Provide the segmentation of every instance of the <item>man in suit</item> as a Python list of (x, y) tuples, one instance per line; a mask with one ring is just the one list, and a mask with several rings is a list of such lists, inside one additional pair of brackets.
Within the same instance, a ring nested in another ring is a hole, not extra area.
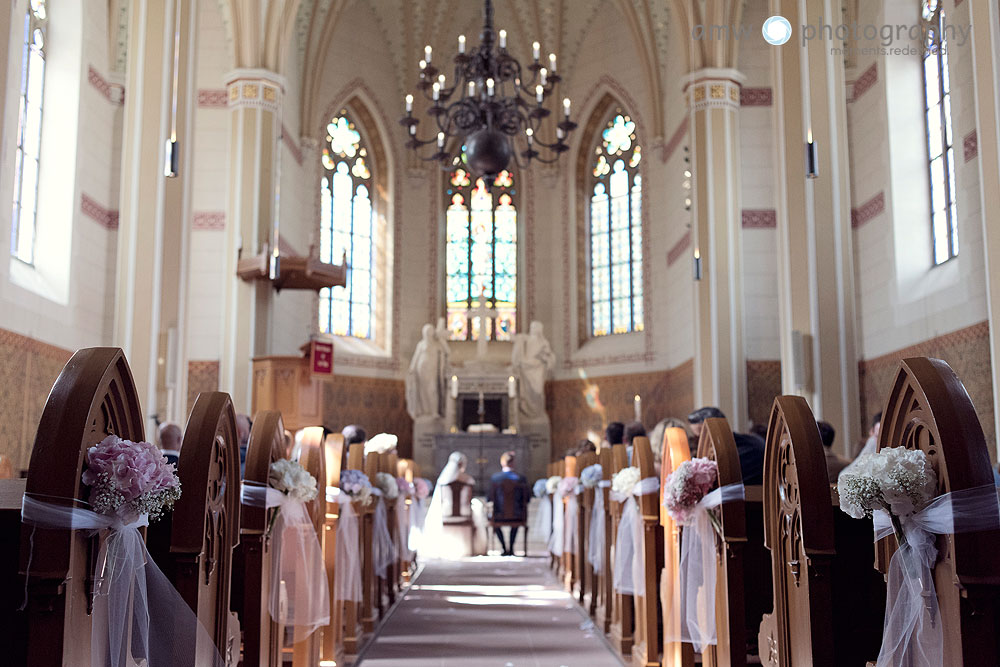
[[(502, 556), (513, 556), (515, 542), (520, 523), (525, 523), (527, 519), (528, 502), (531, 496), (526, 479), (513, 469), (515, 461), (515, 452), (509, 451), (503, 454), (500, 459), (502, 470), (491, 477), (490, 499), (493, 507), (493, 520), (495, 524), (494, 530), (503, 550)], [(505, 505), (505, 485), (514, 494), (510, 508)], [(505, 541), (501, 528), (503, 523), (514, 524), (509, 526), (509, 541)]]
[(170, 422), (162, 422), (158, 428), (158, 439), (161, 452), (167, 459), (168, 463), (177, 464), (179, 457), (183, 436), (181, 428), (177, 424)]
[(823, 443), (829, 480), (831, 484), (836, 484), (839, 475), (851, 462), (840, 456), (833, 451), (833, 446), (836, 434), (835, 428), (829, 423), (825, 421), (818, 421), (817, 426)]
[[(739, 454), (743, 483), (747, 485), (757, 485), (762, 484), (765, 443), (758, 435), (738, 433), (733, 432), (733, 436)], [(709, 418), (720, 418), (725, 419), (724, 413), (717, 407), (705, 406), (693, 412), (687, 416), (696, 440), (700, 436), (704, 421)]]

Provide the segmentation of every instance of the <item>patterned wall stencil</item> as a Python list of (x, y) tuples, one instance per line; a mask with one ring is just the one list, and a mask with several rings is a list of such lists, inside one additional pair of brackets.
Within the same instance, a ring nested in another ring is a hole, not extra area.
[(749, 418), (756, 424), (763, 424), (766, 428), (774, 400), (781, 392), (781, 360), (747, 360), (747, 374), (748, 408)]
[(190, 412), (199, 393), (218, 391), (219, 385), (220, 362), (216, 360), (188, 360), (188, 379), (187, 412)]
[(404, 381), (400, 380), (335, 375), (324, 391), (323, 412), (323, 425), (338, 432), (348, 424), (358, 424), (364, 427), (370, 437), (381, 432), (392, 433), (398, 436), (398, 452), (401, 457), (412, 457), (412, 442), (413, 422), (406, 410)]

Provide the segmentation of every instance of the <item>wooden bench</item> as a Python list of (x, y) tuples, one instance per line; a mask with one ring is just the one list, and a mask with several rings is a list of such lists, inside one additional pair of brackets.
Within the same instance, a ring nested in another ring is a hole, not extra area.
[[(663, 620), (663, 637), (676, 637), (680, 631), (680, 618), (677, 613), (680, 606), (680, 586), (678, 575), (681, 559), (680, 528), (667, 513), (660, 500), (660, 526), (663, 530), (663, 570), (660, 575), (660, 604)], [(687, 433), (681, 428), (666, 428), (663, 434), (660, 465), (660, 496), (662, 500), (666, 478), (681, 464), (691, 458), (691, 450), (688, 444)], [(691, 667), (694, 663), (694, 652), (689, 643), (665, 641), (663, 647), (663, 666), (668, 667)]]
[[(591, 517), (596, 489), (585, 489), (578, 497), (579, 507), (577, 527), (578, 537), (575, 556), (576, 568), (575, 578), (577, 583), (577, 600), (587, 609), (597, 601), (593, 600), (594, 580), (593, 568), (588, 559), (588, 543)], [(598, 462), (597, 453), (589, 452), (577, 456), (575, 476), (581, 478), (583, 470)]]
[[(612, 644), (623, 656), (630, 656), (633, 644), (633, 627), (634, 601), (632, 595), (624, 594), (614, 591), (613, 598), (612, 619), (610, 633)], [(607, 536), (612, 546), (611, 557), (607, 563), (608, 574), (613, 582), (614, 563), (617, 556), (617, 531), (621, 520), (624, 503), (613, 500), (609, 501), (611, 519), (610, 530)], [(612, 446), (612, 476), (624, 468), (629, 467), (625, 445), (619, 444)]]
[[(605, 537), (603, 559), (604, 566), (601, 572), (596, 575), (595, 594), (596, 601), (592, 602), (592, 613), (598, 626), (606, 634), (610, 634), (613, 615), (613, 581), (611, 565), (612, 541), (613, 543), (610, 497), (610, 487), (597, 488), (594, 492), (603, 494), (604, 514), (598, 519), (604, 522)], [(598, 460), (602, 467), (602, 481), (610, 483), (613, 472), (612, 452), (610, 447), (604, 447), (598, 454)]]
[[(636, 545), (636, 557), (642, 557), (643, 577), (642, 593), (634, 594), (635, 612), (635, 631), (632, 652), (632, 664), (638, 667), (659, 667), (661, 648), (661, 617), (659, 609), (658, 578), (664, 565), (664, 544), (662, 528), (659, 522), (660, 493), (650, 493), (636, 497), (642, 523), (641, 544)], [(649, 439), (645, 437), (635, 437), (633, 441), (633, 463), (640, 470), (640, 479), (657, 478)]]

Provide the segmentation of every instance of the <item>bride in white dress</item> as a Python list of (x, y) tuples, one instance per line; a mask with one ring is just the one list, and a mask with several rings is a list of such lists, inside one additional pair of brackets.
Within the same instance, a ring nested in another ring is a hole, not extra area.
[(485, 553), (485, 529), (486, 519), (485, 506), (480, 499), (472, 497), (475, 481), (466, 471), (467, 459), (466, 455), (460, 452), (453, 452), (437, 480), (424, 522), (419, 553), (424, 558), (456, 559), (469, 555), (468, 529), (456, 527), (446, 531), (444, 518), (452, 516), (454, 510), (452, 493), (448, 485), (457, 481), (465, 484), (461, 492), (459, 513), (464, 516), (471, 516), (475, 526), (473, 545), (473, 554)]

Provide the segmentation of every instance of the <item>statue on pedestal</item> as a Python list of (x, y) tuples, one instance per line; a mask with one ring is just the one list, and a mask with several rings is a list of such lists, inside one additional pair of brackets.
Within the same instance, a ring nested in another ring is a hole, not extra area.
[(555, 366), (555, 356), (549, 343), (543, 335), (543, 326), (541, 322), (533, 321), (530, 326), (529, 333), (515, 335), (511, 361), (514, 371), (520, 378), (520, 388), (518, 404), (520, 415), (526, 419), (537, 419), (545, 416), (544, 382), (548, 373)]
[(445, 401), (447, 396), (448, 346), (440, 341), (432, 324), (425, 324), (422, 330), (422, 339), (416, 346), (406, 378), (405, 387), (406, 391), (407, 411), (414, 420), (424, 417), (441, 418), (445, 415)]

